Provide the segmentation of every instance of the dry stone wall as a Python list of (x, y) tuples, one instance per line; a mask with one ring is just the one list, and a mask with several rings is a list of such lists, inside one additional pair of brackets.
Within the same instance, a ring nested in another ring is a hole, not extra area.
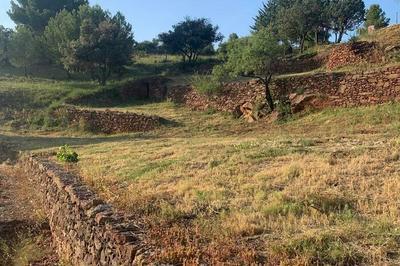
[(146, 259), (150, 251), (143, 243), (143, 232), (139, 226), (134, 224), (121, 214), (115, 212), (111, 206), (105, 203), (93, 192), (81, 183), (78, 177), (66, 171), (47, 159), (36, 157), (22, 159), (23, 166), (31, 178), (40, 185), (44, 205), (49, 221), (54, 242), (60, 257), (73, 265), (137, 265), (146, 264)]
[(282, 93), (287, 94), (294, 93), (300, 90), (308, 94), (317, 94), (324, 98), (327, 106), (344, 107), (361, 106), (377, 104), (400, 100), (400, 67), (390, 67), (367, 72), (353, 73), (333, 73), (305, 76), (289, 77), (276, 80), (275, 85), (276, 90)]
[[(321, 107), (346, 107), (379, 104), (394, 101), (400, 101), (400, 67), (386, 67), (374, 71), (354, 73), (326, 73), (310, 75), (298, 75), (276, 78), (273, 83), (273, 90), (275, 95), (289, 95), (294, 94), (317, 95), (321, 102), (315, 104)], [(250, 81), (225, 84), (222, 93), (218, 95), (208, 97), (200, 94), (195, 90), (189, 87), (178, 87), (170, 89), (167, 96), (172, 100), (182, 103), (193, 109), (200, 110), (204, 110), (211, 108), (221, 111), (230, 112), (235, 112), (245, 103), (254, 103), (264, 98), (265, 94), (263, 86), (260, 82), (254, 80)]]
[(127, 112), (126, 113), (108, 110), (104, 111), (99, 111), (79, 109), (72, 107), (66, 107), (66, 115), (70, 124), (84, 124), (84, 126), (87, 130), (95, 132), (101, 132), (107, 134), (129, 132), (139, 132), (153, 130), (161, 125), (160, 117), (154, 116), (149, 116)]

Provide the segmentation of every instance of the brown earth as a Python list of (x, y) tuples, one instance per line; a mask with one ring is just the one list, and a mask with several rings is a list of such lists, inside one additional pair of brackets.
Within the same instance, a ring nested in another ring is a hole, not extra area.
[[(42, 217), (42, 211), (38, 205), (40, 200), (35, 192), (35, 185), (30, 182), (26, 176), (15, 166), (4, 163), (0, 165), (0, 265), (11, 265), (15, 264), (20, 265), (58, 265), (58, 260), (52, 247), (51, 234), (47, 221)], [(1, 161), (6, 161), (10, 163), (16, 160), (16, 152), (11, 150), (6, 144), (0, 142), (0, 157)], [(11, 157), (5, 158), (10, 155)]]

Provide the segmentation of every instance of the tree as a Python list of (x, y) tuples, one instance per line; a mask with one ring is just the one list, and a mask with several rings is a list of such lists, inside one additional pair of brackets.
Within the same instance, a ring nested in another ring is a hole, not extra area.
[(195, 19), (186, 18), (185, 20), (173, 26), (173, 29), (166, 33), (160, 33), (159, 38), (163, 45), (169, 52), (182, 55), (184, 62), (188, 61), (190, 63), (197, 60), (199, 55), (207, 47), (223, 39), (223, 36), (218, 31), (218, 26), (214, 26), (205, 18)]
[(10, 64), (9, 63), (9, 50), (11, 38), (11, 35), (13, 31), (10, 29), (5, 28), (4, 26), (0, 25), (0, 65)]
[(381, 28), (386, 27), (389, 25), (390, 19), (386, 17), (386, 14), (378, 4), (372, 4), (366, 13), (365, 28), (367, 28), (370, 26), (374, 26), (376, 30), (377, 29)]
[(329, 16), (331, 23), (331, 28), (335, 34), (337, 43), (341, 42), (344, 35), (347, 31), (352, 31), (364, 21), (365, 9), (365, 5), (363, 0), (331, 0), (329, 7)]
[(270, 0), (263, 4), (263, 5), (259, 10), (257, 15), (254, 19), (254, 25), (250, 28), (256, 32), (265, 28), (267, 28), (276, 34), (277, 34), (277, 28), (278, 14), (280, 10), (290, 8), (294, 4), (295, 0)]
[(231, 33), (233, 34), (230, 34), (227, 41), (223, 42), (220, 44), (217, 53), (218, 51), (218, 58), (223, 61), (225, 61), (227, 60), (227, 56), (228, 50), (227, 52), (228, 46), (229, 44), (239, 39), (239, 36), (235, 33)]
[(68, 11), (77, 10), (79, 6), (88, 4), (88, 0), (11, 0), (11, 8), (8, 12), (8, 14), (13, 21), (18, 25), (23, 25), (28, 26), (35, 32), (43, 32), (50, 18), (55, 16), (59, 12), (64, 9)]
[[(78, 16), (77, 11), (70, 12), (66, 10), (63, 10), (54, 17), (50, 19), (48, 24), (45, 29), (44, 33), (44, 37), (46, 45), (52, 57), (53, 61), (61, 65), (64, 63), (63, 60), (67, 50), (72, 41), (79, 39), (80, 29), (80, 20)], [(69, 70), (66, 75), (70, 76)]]
[(25, 75), (26, 76), (28, 75), (27, 70), (28, 67), (34, 64), (38, 61), (38, 40), (34, 36), (33, 32), (27, 27), (20, 25), (22, 26), (17, 26), (16, 31), (11, 34), (11, 38), (9, 50), (10, 54), (10, 63), (16, 67), (23, 67)]
[(318, 33), (319, 29), (323, 26), (324, 22), (324, 5), (323, 1), (319, 0), (297, 0), (288, 8), (280, 9), (277, 15), (277, 28), (280, 36), (294, 43), (298, 43), (300, 48), (300, 52), (303, 53), (305, 41), (308, 36), (312, 31)]
[(228, 43), (227, 48), (227, 60), (223, 65), (217, 66), (213, 69), (213, 74), (218, 75), (225, 73), (233, 77), (238, 76), (256, 78), (263, 82), (265, 89), (266, 101), (272, 112), (275, 108), (274, 102), (270, 88), (270, 84), (272, 77), (278, 69), (279, 65), (279, 61), (283, 54), (284, 47), (275, 36), (265, 29), (262, 29), (251, 36), (234, 40)]
[(91, 74), (94, 79), (98, 80), (100, 84), (105, 85), (112, 73), (119, 72), (124, 66), (130, 62), (134, 43), (132, 30), (132, 26), (128, 23), (123, 15), (119, 12), (112, 17), (110, 13), (103, 10), (98, 6), (91, 7), (87, 6), (82, 6), (78, 13), (81, 22), (79, 38), (71, 42), (65, 51), (65, 55), (63, 61), (65, 68), (70, 71), (79, 71)]
[(135, 46), (135, 50), (142, 53), (147, 54), (159, 54), (160, 52), (159, 45), (159, 41), (158, 39), (154, 39), (151, 41), (144, 41), (136, 44)]

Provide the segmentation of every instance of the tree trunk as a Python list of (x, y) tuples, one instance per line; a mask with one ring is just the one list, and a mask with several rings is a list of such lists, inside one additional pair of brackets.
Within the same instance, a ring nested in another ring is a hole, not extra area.
[(265, 88), (265, 92), (266, 100), (272, 112), (273, 111), (275, 110), (274, 102), (272, 97), (271, 92), (269, 87), (272, 76), (273, 75), (269, 75), (265, 80), (263, 80)]
[(302, 36), (300, 42), (300, 53), (303, 54), (304, 50), (305, 36)]
[(339, 33), (339, 37), (338, 38), (337, 43), (341, 43), (344, 33), (344, 29), (342, 29), (344, 28), (340, 29)]
[(27, 68), (27, 66), (24, 66), (24, 73), (25, 77), (28, 77)]
[(318, 45), (318, 30), (316, 30), (315, 33), (315, 43), (317, 47)]
[(72, 77), (70, 71), (66, 69), (65, 70), (67, 77), (68, 80), (71, 80)]

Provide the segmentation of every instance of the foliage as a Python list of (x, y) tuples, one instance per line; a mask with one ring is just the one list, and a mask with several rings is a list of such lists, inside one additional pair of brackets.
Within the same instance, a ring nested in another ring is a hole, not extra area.
[(10, 45), (11, 35), (13, 31), (4, 27), (1, 24), (0, 26), (0, 65), (4, 65), (9, 63), (9, 51)]
[(137, 43), (135, 45), (134, 49), (136, 53), (141, 53), (149, 55), (154, 54), (160, 54), (164, 52), (161, 48), (160, 45), (160, 43), (158, 39), (154, 39), (151, 41), (145, 41)]
[(196, 90), (202, 94), (209, 95), (217, 94), (221, 91), (222, 85), (219, 79), (212, 75), (202, 75), (196, 74), (191, 77), (191, 83)]
[(82, 6), (78, 13), (79, 18), (81, 22), (79, 38), (71, 42), (66, 50), (63, 61), (64, 65), (67, 70), (88, 73), (102, 85), (105, 85), (112, 73), (120, 72), (124, 65), (129, 63), (134, 44), (132, 30), (132, 26), (128, 23), (123, 15), (119, 12), (112, 17), (110, 13), (103, 10), (98, 6), (91, 7), (87, 6)]
[(377, 29), (386, 27), (389, 25), (390, 19), (386, 17), (386, 14), (378, 4), (374, 4), (370, 6), (370, 7), (366, 12), (365, 28), (367, 28), (370, 26), (374, 26), (376, 30)]
[(319, 0), (296, 0), (290, 7), (283, 9), (284, 8), (279, 9), (277, 16), (278, 16), (277, 21), (278, 25), (277, 28), (279, 35), (285, 39), (295, 43), (299, 43), (301, 54), (304, 50), (304, 44), (308, 35), (312, 32), (318, 32), (319, 28), (323, 26), (326, 19), (324, 15), (325, 7), (323, 1)]
[(63, 58), (65, 55), (68, 47), (72, 41), (78, 39), (79, 37), (80, 22), (78, 17), (76, 11), (72, 12), (68, 12), (67, 10), (63, 10), (54, 17), (50, 19), (48, 24), (45, 29), (44, 34), (44, 38), (49, 51), (54, 61), (60, 64), (64, 63), (63, 62)]
[(59, 150), (56, 155), (58, 160), (62, 162), (72, 163), (76, 163), (79, 161), (78, 154), (69, 147), (68, 145), (64, 145), (59, 148)]
[(269, 88), (269, 84), (273, 75), (277, 70), (279, 60), (283, 53), (283, 47), (277, 38), (267, 30), (263, 29), (255, 33), (251, 36), (233, 40), (227, 44), (226, 62), (222, 66), (214, 69), (215, 72), (225, 73), (233, 77), (238, 76), (257, 78), (261, 80), (264, 83), (266, 91), (266, 99), (271, 110), (274, 110), (274, 103)]
[(331, 0), (329, 7), (329, 16), (332, 30), (335, 34), (336, 42), (339, 43), (342, 41), (343, 36), (347, 31), (351, 31), (353, 30), (364, 21), (365, 9), (365, 5), (363, 0)]
[(325, 43), (329, 41), (330, 31), (336, 34), (336, 42), (341, 42), (344, 34), (348, 31), (354, 30), (364, 19), (365, 6), (363, 0), (270, 0), (262, 6), (255, 18), (255, 22), (252, 29), (256, 32), (265, 28), (278, 36), (282, 41), (292, 45), (294, 44), (299, 46), (303, 52), (304, 42), (309, 41)]
[(27, 68), (32, 65), (36, 63), (39, 59), (39, 51), (40, 51), (38, 39), (34, 35), (32, 31), (26, 26), (17, 26), (16, 31), (11, 34), (11, 38), (9, 50), (10, 61), (13, 66), (18, 67), (24, 67), (25, 76), (27, 76)]
[(190, 63), (197, 60), (199, 55), (203, 53), (207, 48), (211, 46), (216, 42), (221, 41), (223, 37), (218, 31), (218, 26), (214, 26), (205, 18), (196, 19), (186, 18), (185, 20), (173, 26), (173, 30), (159, 35), (160, 40), (167, 51), (174, 54), (181, 54), (184, 62), (188, 61)]
[(13, 21), (18, 25), (24, 25), (29, 27), (35, 32), (43, 32), (50, 18), (55, 16), (59, 11), (64, 10), (71, 11), (79, 8), (79, 6), (88, 4), (88, 0), (56, 0), (58, 1), (50, 0), (12, 0), (11, 3), (11, 8), (8, 12), (8, 14)]

